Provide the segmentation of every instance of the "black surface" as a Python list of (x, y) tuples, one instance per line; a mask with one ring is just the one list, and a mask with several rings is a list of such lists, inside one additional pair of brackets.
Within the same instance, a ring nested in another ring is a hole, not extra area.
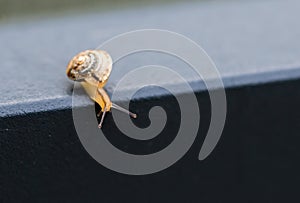
[[(299, 200), (298, 194), (299, 174), (300, 167), (299, 162), (300, 152), (299, 147), (300, 95), (298, 89), (300, 81), (296, 80), (253, 86), (249, 86), (227, 89), (228, 107), (227, 120), (221, 140), (211, 155), (205, 160), (200, 162), (197, 158), (203, 138), (208, 126), (210, 114), (209, 106), (210, 102), (206, 92), (196, 94), (200, 103), (202, 121), (200, 130), (195, 142), (189, 152), (178, 162), (169, 168), (156, 174), (143, 176), (131, 176), (119, 174), (105, 168), (92, 159), (82, 147), (74, 129), (70, 110), (53, 111), (1, 119), (1, 132), (0, 147), (1, 165), (0, 170), (1, 184), (0, 196), (2, 200), (54, 201), (64, 201), (81, 202), (85, 201), (96, 202), (168, 202), (172, 201), (185, 202), (280, 202), (288, 200)], [(150, 106), (159, 103), (163, 105), (170, 102), (171, 97), (163, 97), (158, 100), (154, 99), (133, 102), (131, 107), (138, 108), (145, 105)], [(134, 150), (139, 150), (139, 146), (127, 144), (121, 139), (122, 135), (116, 132), (106, 132), (106, 136), (110, 138), (112, 142), (123, 142), (129, 151)], [(161, 134), (158, 140), (149, 144), (155, 146), (162, 146), (169, 140), (168, 135), (174, 129), (171, 127)], [(113, 124), (109, 114), (104, 127), (105, 132)], [(169, 115), (168, 122), (176, 123), (176, 115)], [(141, 111), (141, 116), (145, 116), (149, 112)]]

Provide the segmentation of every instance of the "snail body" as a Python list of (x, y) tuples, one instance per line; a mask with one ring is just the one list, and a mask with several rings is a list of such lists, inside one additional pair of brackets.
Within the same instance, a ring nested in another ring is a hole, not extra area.
[(84, 89), (91, 99), (100, 105), (101, 110), (98, 114), (99, 117), (102, 112), (101, 120), (99, 124), (99, 128), (101, 129), (105, 114), (113, 108), (127, 113), (136, 119), (136, 115), (111, 102), (110, 98), (106, 92), (103, 88), (107, 82), (109, 78), (112, 68), (112, 59), (108, 53), (102, 50), (86, 50), (78, 54), (71, 59), (67, 67), (66, 73), (69, 79), (74, 80), (72, 81), (80, 82)]

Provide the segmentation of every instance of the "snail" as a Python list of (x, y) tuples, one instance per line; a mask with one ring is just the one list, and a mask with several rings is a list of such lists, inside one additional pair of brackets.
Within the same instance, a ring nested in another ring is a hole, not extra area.
[(66, 73), (68, 78), (76, 82), (80, 82), (83, 87), (90, 98), (94, 101), (100, 105), (101, 109), (97, 115), (98, 117), (102, 114), (100, 122), (98, 126), (101, 129), (106, 112), (108, 112), (113, 108), (128, 114), (132, 117), (136, 119), (137, 115), (111, 102), (111, 101), (107, 93), (103, 88), (106, 84), (109, 78), (112, 68), (112, 59), (110, 55), (106, 51), (100, 50), (86, 50), (78, 54), (71, 59), (67, 67)]

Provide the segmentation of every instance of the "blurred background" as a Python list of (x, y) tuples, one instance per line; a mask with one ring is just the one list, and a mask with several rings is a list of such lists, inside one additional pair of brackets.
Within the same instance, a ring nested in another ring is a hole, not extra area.
[[(151, 1), (143, 0), (115, 0), (111, 1), (99, 0), (25, 0), (27, 1), (19, 0), (0, 0), (0, 21), (10, 20), (15, 19), (38, 17), (43, 16), (66, 15), (70, 14), (90, 12), (96, 11), (100, 11), (105, 12), (114, 10), (130, 8), (135, 7), (155, 5), (170, 4), (178, 3), (180, 0), (155, 0)], [(206, 1), (204, 0), (187, 0), (191, 2), (194, 1)]]

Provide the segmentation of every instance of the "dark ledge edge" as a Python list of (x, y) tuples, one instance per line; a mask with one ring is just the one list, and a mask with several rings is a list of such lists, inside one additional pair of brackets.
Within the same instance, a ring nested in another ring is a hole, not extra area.
[[(291, 80), (295, 80), (300, 78), (300, 66), (291, 66), (282, 68), (276, 68), (272, 67), (271, 70), (266, 70), (259, 72), (249, 72), (247, 73), (227, 76), (223, 76), (222, 80), (224, 85), (225, 89), (238, 87), (245, 86), (250, 86)], [(18, 103), (0, 104), (0, 118), (12, 117), (16, 116), (20, 116), (32, 113), (52, 111), (57, 111), (72, 108), (72, 96), (68, 95), (61, 97)], [(145, 93), (134, 99), (135, 100), (149, 99), (157, 97), (167, 96), (166, 93), (156, 92)], [(194, 92), (201, 92), (207, 90), (207, 89), (204, 83), (200, 81), (189, 81), (190, 84)], [(92, 101), (86, 99), (79, 105), (83, 107), (85, 106), (94, 105)], [(171, 84), (169, 85), (177, 87), (178, 94), (184, 94), (189, 92), (182, 92), (180, 89), (180, 84)], [(127, 100), (126, 97), (118, 98), (113, 102), (123, 102)], [(120, 94), (126, 96), (126, 90)]]

